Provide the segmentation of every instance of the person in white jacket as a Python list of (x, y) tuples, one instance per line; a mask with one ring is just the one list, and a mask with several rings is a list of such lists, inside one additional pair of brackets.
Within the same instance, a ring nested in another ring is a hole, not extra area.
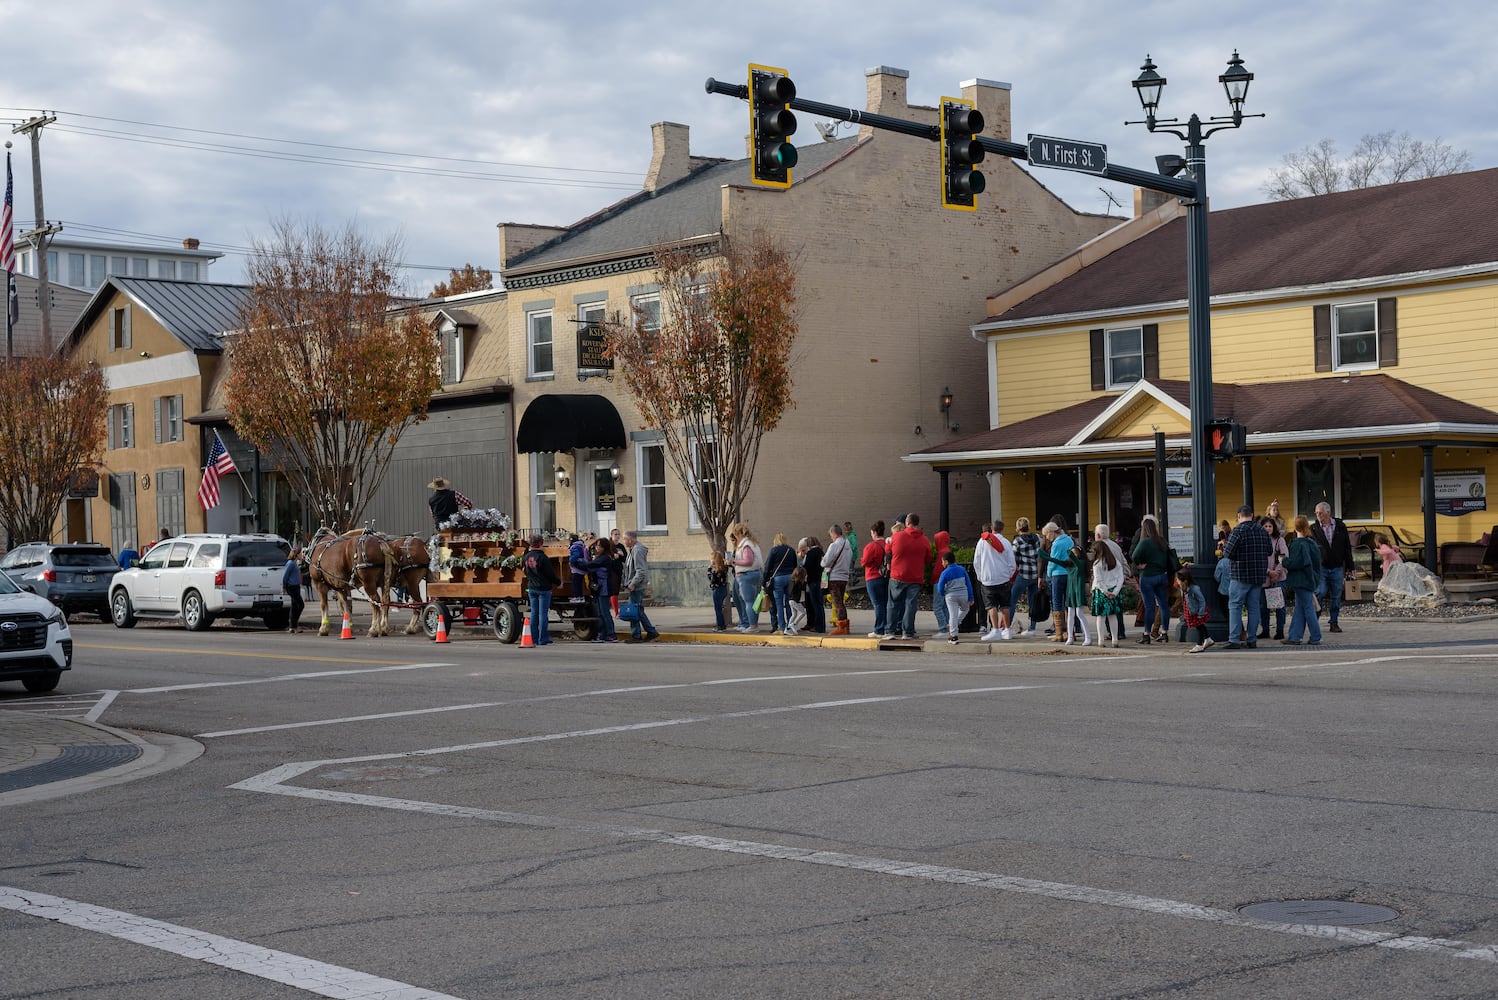
[[(1011, 582), (1016, 574), (1016, 563), (1012, 544), (1002, 536), (1002, 521), (985, 525), (974, 552), (974, 569), (983, 592), (990, 628), (979, 639), (984, 642), (1007, 640), (1011, 638), (1007, 614), (1011, 593)], [(952, 634), (956, 635), (957, 625), (954, 621), (951, 626)]]
[(1121, 608), (1121, 594), (1125, 576), (1125, 569), (1120, 549), (1106, 537), (1094, 538), (1090, 555), (1092, 566), (1092, 588), (1090, 598), (1090, 609), (1094, 618), (1099, 646), (1110, 636), (1114, 648), (1119, 645), (1119, 636), (1113, 620)]

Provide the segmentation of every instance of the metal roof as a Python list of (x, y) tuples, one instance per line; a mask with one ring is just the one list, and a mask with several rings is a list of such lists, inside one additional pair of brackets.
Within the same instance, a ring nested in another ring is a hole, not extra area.
[(110, 276), (98, 290), (74, 326), (70, 336), (79, 334), (91, 321), (115, 289), (123, 292), (145, 309), (171, 334), (196, 353), (222, 353), (223, 347), (219, 334), (239, 329), (241, 308), (248, 300), (251, 289), (246, 285)]

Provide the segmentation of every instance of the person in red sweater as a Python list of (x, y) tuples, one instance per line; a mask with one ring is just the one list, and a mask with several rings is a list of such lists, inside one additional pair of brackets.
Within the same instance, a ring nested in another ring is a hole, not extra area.
[(891, 536), (890, 604), (893, 612), (887, 625), (892, 638), (916, 638), (915, 621), (919, 591), (934, 560), (934, 552), (931, 542), (919, 527), (919, 516), (912, 512), (905, 520), (905, 530)]

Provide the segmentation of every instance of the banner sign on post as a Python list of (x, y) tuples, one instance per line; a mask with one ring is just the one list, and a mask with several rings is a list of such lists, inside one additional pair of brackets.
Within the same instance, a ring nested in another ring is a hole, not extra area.
[(1166, 469), (1167, 505), (1167, 515), (1169, 526), (1169, 545), (1174, 548), (1182, 561), (1194, 560), (1194, 522), (1192, 498), (1192, 474), (1189, 466), (1173, 466)]
[(1435, 513), (1448, 516), (1462, 516), (1470, 513), (1487, 511), (1485, 469), (1461, 469), (1456, 470), (1435, 470), (1434, 479)]

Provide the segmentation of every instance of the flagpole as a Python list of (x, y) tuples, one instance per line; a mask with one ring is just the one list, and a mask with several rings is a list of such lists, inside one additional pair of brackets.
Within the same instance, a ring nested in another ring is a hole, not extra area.
[[(6, 294), (5, 301), (6, 323), (6, 356), (7, 366), (11, 363), (14, 354), (13, 339), (14, 335), (11, 303), (14, 292), (13, 285), (14, 277), (10, 262), (6, 260)], [(12, 227), (11, 202), (12, 181), (11, 164), (11, 141), (5, 141), (6, 151), (7, 181), (4, 223), (7, 227)], [(4, 241), (7, 246), (11, 245), (12, 234), (8, 231), (4, 235)]]
[[(237, 462), (234, 462), (234, 470), (242, 485), (246, 496), (258, 507), (258, 498), (250, 489)], [(225, 454), (229, 453), (227, 445), (223, 443), (220, 435), (216, 427), (214, 431), (215, 437), (224, 448)]]

